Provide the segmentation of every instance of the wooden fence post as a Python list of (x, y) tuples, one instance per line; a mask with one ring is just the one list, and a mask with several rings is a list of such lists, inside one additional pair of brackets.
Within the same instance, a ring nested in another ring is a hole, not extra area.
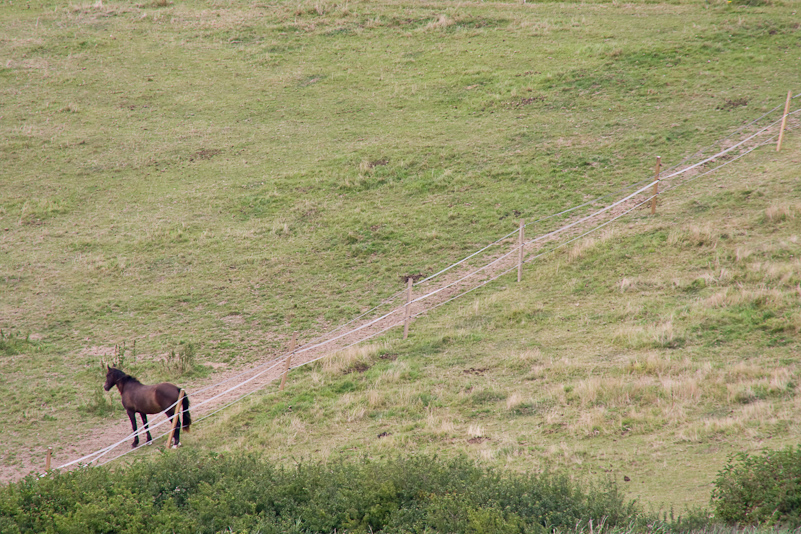
[(407, 339), (408, 335), (410, 319), (410, 305), (412, 298), (412, 292), (413, 280), (410, 276), (407, 280), (407, 302), (405, 306), (404, 331), (403, 340)]
[(656, 182), (653, 189), (653, 195), (651, 201), (651, 214), (654, 215), (656, 211), (656, 206), (658, 191), (659, 179), (661, 167), (661, 156), (657, 156), (656, 169), (656, 173), (655, 178)]
[(46, 460), (46, 472), (49, 472), (51, 469), (52, 448), (53, 447), (48, 447), (47, 451)]
[(791, 100), (792, 96), (792, 90), (788, 91), (784, 112), (781, 124), (779, 136), (776, 151), (780, 151), (783, 139), (784, 132), (785, 128)]
[(166, 447), (170, 448), (173, 440), (176, 427), (179, 419), (182, 412), (182, 401), (184, 397), (185, 393), (183, 389), (181, 389), (179, 395), (178, 400), (175, 406), (175, 410), (173, 418), (171, 430), (169, 434), (167, 443)]
[(525, 228), (524, 220), (520, 220), (518, 244), (519, 248), (518, 261), (518, 275), (517, 279), (518, 283), (522, 281), (522, 272), (524, 249), (523, 251), (524, 237), (524, 226)]
[(280, 387), (280, 391), (283, 391), (284, 389), (291, 363), (292, 356), (295, 350), (297, 338), (297, 331), (294, 331), (292, 337), (289, 351), (289, 355), (287, 356), (285, 368)]

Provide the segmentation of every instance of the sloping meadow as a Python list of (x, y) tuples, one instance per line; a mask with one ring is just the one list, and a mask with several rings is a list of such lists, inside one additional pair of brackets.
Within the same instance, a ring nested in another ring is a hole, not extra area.
[[(650, 176), (656, 154), (670, 165), (776, 106), (797, 79), (799, 27), (793, 4), (763, 3), (506, 4), (502, 3), (303, 2), (275, 3), (158, 2), (30, 3), (3, 8), (0, 215), (0, 356), (5, 478), (38, 469), (45, 447), (55, 445), (59, 459), (77, 452), (70, 447), (90, 430), (124, 418), (113, 395), (100, 393), (99, 361), (121, 361), (144, 381), (176, 380), (190, 389), (216, 370), (246, 365), (284, 348), (293, 330), (307, 340), (398, 291), (409, 275), (429, 274), (513, 229), (519, 220), (545, 216)], [(294, 375), (284, 394), (256, 398), (198, 431), (193, 447), (267, 449), (275, 460), (415, 448), (457, 451), (521, 471), (555, 465), (588, 474), (635, 478), (634, 496), (674, 504), (707, 502), (710, 481), (728, 453), (796, 437), (798, 234), (797, 176), (784, 151), (776, 159), (761, 151), (726, 179), (662, 199), (655, 221), (638, 212), (630, 221), (527, 270), (522, 289), (496, 294), (497, 285), (416, 323), (409, 342), (392, 338)], [(786, 151), (798, 150), (791, 135)], [(191, 352), (194, 361), (174, 363)]]
[(776, 157), (773, 148), (756, 153), (750, 162), (695, 186), (689, 196), (661, 197), (658, 217), (641, 212), (619, 227), (526, 266), (522, 284), (512, 276), (415, 321), (406, 342), (397, 334), (362, 347), (350, 349), (292, 373), (285, 392), (267, 390), (263, 398), (248, 399), (199, 432), (206, 444), (222, 434), (229, 449), (261, 451), (282, 462), (299, 455), (324, 458), (387, 454), (395, 450), (461, 453), (480, 461), (521, 472), (558, 467), (576, 475), (625, 479), (622, 489), (631, 497), (675, 509), (708, 504), (714, 479), (731, 454), (777, 448), (794, 443), (798, 434), (799, 335), (798, 213), (775, 218), (776, 211), (797, 210), (797, 173), (791, 158)]

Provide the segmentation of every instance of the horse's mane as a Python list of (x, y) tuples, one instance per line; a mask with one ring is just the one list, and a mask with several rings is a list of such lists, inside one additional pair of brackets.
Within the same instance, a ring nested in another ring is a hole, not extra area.
[(114, 376), (115, 382), (132, 382), (140, 384), (142, 383), (135, 377), (127, 374), (123, 371), (119, 369), (115, 368), (110, 368)]

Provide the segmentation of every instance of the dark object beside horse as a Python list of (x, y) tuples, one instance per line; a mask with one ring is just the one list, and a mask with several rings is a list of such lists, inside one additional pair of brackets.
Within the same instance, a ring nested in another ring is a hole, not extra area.
[[(136, 413), (140, 414), (146, 433), (148, 445), (152, 440), (146, 414), (155, 414), (165, 411), (172, 424), (176, 409), (174, 405), (178, 400), (180, 389), (176, 385), (169, 383), (162, 383), (154, 385), (144, 385), (135, 378), (118, 369), (107, 366), (108, 370), (104, 387), (105, 391), (109, 391), (113, 386), (117, 387), (121, 395), (122, 403), (128, 414), (135, 435), (132, 447), (138, 447), (139, 439), (137, 432)], [(183, 427), (188, 433), (190, 429), (191, 421), (188, 396), (184, 395), (182, 403), (182, 407), (178, 416), (179, 420), (175, 430), (173, 447), (180, 446), (180, 431)]]

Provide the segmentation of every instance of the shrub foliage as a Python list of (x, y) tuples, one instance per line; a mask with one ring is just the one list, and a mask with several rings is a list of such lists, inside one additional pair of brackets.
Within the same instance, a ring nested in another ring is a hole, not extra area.
[(226, 531), (276, 533), (386, 532), (543, 533), (572, 528), (579, 524), (631, 525), (639, 513), (634, 503), (626, 501), (613, 483), (585, 489), (564, 475), (544, 474), (528, 475), (504, 474), (481, 468), (464, 458), (446, 461), (424, 456), (377, 461), (367, 459), (326, 463), (301, 463), (292, 468), (276, 467), (254, 456), (205, 455), (180, 450), (152, 462), (142, 462), (113, 471), (105, 468), (86, 468), (66, 473), (54, 472), (43, 478), (33, 476), (0, 489), (0, 531), (6, 533), (37, 532), (127, 533), (162, 532), (189, 533)]
[(724, 522), (746, 524), (780, 524), (793, 528), (801, 526), (801, 446), (775, 451), (770, 451), (760, 455), (750, 455), (743, 453), (733, 457), (719, 474), (712, 495), (712, 502), (716, 517)]

